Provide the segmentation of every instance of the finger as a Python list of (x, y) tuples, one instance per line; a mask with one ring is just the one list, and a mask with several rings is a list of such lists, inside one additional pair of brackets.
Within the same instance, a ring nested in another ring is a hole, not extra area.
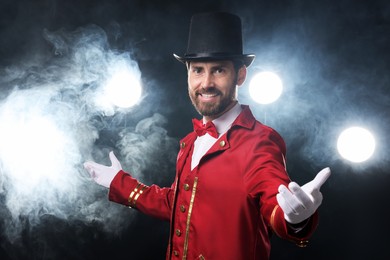
[(329, 177), (331, 175), (331, 171), (329, 167), (327, 167), (320, 171), (313, 180), (312, 182), (314, 190), (315, 189), (320, 189), (321, 187)]
[(281, 184), (278, 189), (278, 192), (281, 193), (288, 192), (288, 190), (286, 186), (282, 184)]
[(88, 161), (84, 163), (84, 167), (87, 168), (87, 167), (90, 168), (98, 168), (103, 167), (105, 166), (92, 161)]
[(310, 197), (297, 183), (293, 182), (292, 181), (289, 185), (289, 188), (298, 201), (300, 202), (302, 207), (306, 209), (312, 205), (313, 203)]
[(294, 214), (292, 209), (291, 208), (286, 202), (284, 198), (281, 194), (277, 194), (276, 197), (278, 203), (280, 207), (286, 215)]
[(93, 167), (91, 166), (90, 162), (85, 162), (83, 165), (86, 170), (91, 173)]
[(95, 178), (96, 175), (93, 167), (91, 167), (88, 163), (84, 163), (84, 167), (88, 173), (89, 173), (92, 178)]
[(279, 187), (279, 194), (284, 197), (285, 202), (288, 206), (292, 210), (294, 214), (297, 214), (303, 210), (304, 208), (302, 204), (293, 193), (289, 190), (283, 185), (283, 187)]

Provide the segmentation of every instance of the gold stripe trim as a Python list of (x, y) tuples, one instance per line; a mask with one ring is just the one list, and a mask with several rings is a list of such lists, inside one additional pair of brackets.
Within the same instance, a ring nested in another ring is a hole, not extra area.
[(190, 220), (192, 212), (194, 201), (196, 193), (197, 184), (198, 180), (198, 177), (195, 177), (193, 186), (192, 193), (190, 201), (190, 204), (187, 217), (186, 226), (186, 231), (184, 245), (183, 260), (185, 260), (187, 259), (187, 255), (189, 239)]
[(139, 197), (144, 191), (148, 186), (145, 185), (141, 183), (138, 183), (137, 185), (131, 193), (128, 199), (129, 204), (130, 208), (131, 206), (135, 206), (136, 202), (137, 201)]
[(134, 194), (138, 192), (138, 188), (139, 188), (141, 184), (139, 182), (136, 187), (131, 193), (128, 199), (128, 201), (130, 204), (133, 198)]
[(145, 185), (144, 185), (137, 195), (135, 197), (133, 201), (133, 202), (134, 207), (136, 203), (138, 198), (143, 192), (146, 187)]
[(273, 210), (271, 216), (270, 223), (272, 228), (277, 235), (280, 236), (277, 232), (275, 226), (275, 218), (276, 212), (279, 207), (279, 205), (276, 205)]

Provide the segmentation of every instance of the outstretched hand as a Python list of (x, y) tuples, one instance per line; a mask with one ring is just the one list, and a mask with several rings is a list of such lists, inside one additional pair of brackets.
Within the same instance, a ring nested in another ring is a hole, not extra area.
[(287, 187), (283, 185), (280, 185), (278, 190), (279, 192), (276, 197), (279, 205), (283, 210), (286, 221), (292, 224), (296, 224), (301, 222), (305, 220), (311, 216), (317, 209), (321, 205), (323, 197), (320, 191), (321, 187), (329, 177), (331, 173), (330, 168), (325, 168), (319, 172), (314, 179), (301, 187), (295, 182), (290, 182), (287, 189)]
[(89, 173), (93, 180), (100, 185), (109, 188), (111, 183), (115, 176), (122, 168), (121, 164), (112, 151), (109, 153), (109, 157), (112, 165), (110, 166), (106, 166), (92, 161), (88, 161), (84, 163), (84, 167)]

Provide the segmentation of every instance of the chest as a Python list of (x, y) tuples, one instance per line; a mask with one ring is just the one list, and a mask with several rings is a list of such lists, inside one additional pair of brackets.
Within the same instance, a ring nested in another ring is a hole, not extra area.
[[(188, 189), (194, 187), (196, 184), (196, 190), (197, 198), (201, 197), (203, 200), (215, 203), (221, 200), (225, 201), (230, 199), (239, 200), (247, 200), (248, 195), (244, 180), (245, 176), (245, 163), (244, 158), (238, 158), (236, 149), (223, 149), (226, 144), (224, 140), (220, 140), (215, 143), (213, 147), (198, 159), (199, 160), (193, 169), (192, 157), (193, 158), (191, 151), (187, 156), (185, 164), (178, 173), (179, 181), (179, 193), (183, 195), (180, 191), (184, 188)], [(190, 197), (190, 193), (183, 193), (189, 195)]]

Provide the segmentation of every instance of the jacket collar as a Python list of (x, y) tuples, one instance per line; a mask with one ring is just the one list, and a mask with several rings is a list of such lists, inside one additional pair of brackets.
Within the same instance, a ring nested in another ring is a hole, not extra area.
[(248, 105), (241, 105), (242, 111), (233, 123), (232, 126), (233, 127), (239, 126), (244, 128), (251, 129), (254, 127), (256, 120), (251, 111)]

